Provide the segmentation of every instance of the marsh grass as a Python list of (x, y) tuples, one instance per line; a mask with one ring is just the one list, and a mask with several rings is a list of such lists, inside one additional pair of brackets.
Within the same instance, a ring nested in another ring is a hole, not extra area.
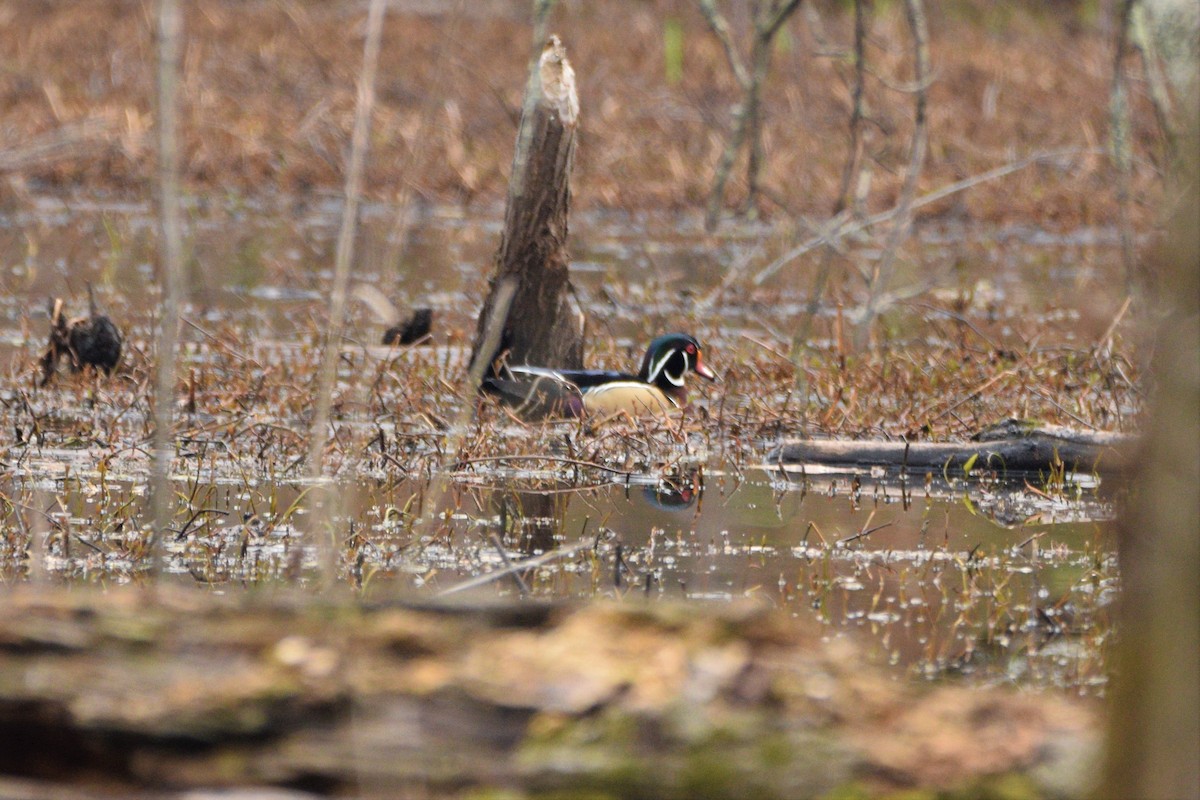
[[(727, 329), (660, 306), (660, 292), (609, 279), (606, 291), (636, 323), (629, 334), (594, 334), (589, 364), (627, 369), (642, 343), (641, 325), (695, 329), (722, 381), (693, 388), (693, 406), (676, 419), (530, 424), (485, 401), (460, 425), (471, 317), (448, 310), (434, 346), (390, 349), (373, 345), (382, 323), (352, 316), (337, 361), (325, 469), (342, 502), (329, 524), (342, 544), (334, 554), (337, 580), (367, 598), (432, 595), (466, 584), (488, 596), (692, 598), (701, 602), (748, 596), (822, 618), (833, 630), (864, 629), (878, 644), (878, 655), (930, 678), (1064, 685), (1083, 693), (1102, 691), (1116, 569), (1104, 524), (1085, 534), (1086, 519), (1110, 517), (1112, 500), (1061, 471), (1030, 477), (1014, 502), (1011, 484), (989, 476), (910, 476), (900, 490), (866, 475), (827, 482), (814, 474), (767, 479), (761, 471), (763, 452), (792, 434), (955, 439), (1010, 415), (1081, 427), (1135, 429), (1141, 412), (1140, 373), (1120, 325), (1095, 335), (1070, 316), (1004, 317), (952, 294), (892, 313), (896, 330), (919, 334), (858, 355), (839, 350), (836, 315), (818, 315), (806, 371), (808, 394), (798, 395), (784, 334), (795, 299), (784, 293), (726, 299), (720, 316), (737, 320), (751, 307), (758, 327)], [(204, 318), (185, 306), (176, 448), (171, 473), (173, 506), (160, 579), (218, 591), (318, 584), (320, 558), (306, 537), (308, 436), (325, 317), (320, 282), (309, 299), (278, 301), (288, 304), (288, 338), (272, 338), (272, 311), (247, 313), (244, 299), (212, 307)], [(156, 575), (140, 534), (151, 520), (146, 498), (153, 428), (151, 394), (154, 315), (114, 293), (103, 299), (125, 323), (133, 354), (113, 379), (63, 375), (49, 389), (26, 380), (33, 363), (14, 370), (0, 405), (0, 430), (15, 432), (3, 451), (6, 580), (112, 584), (149, 581)], [(939, 500), (937, 483), (953, 478), (951, 499)]]
[[(1062, 230), (1117, 221), (1112, 166), (1101, 154), (1111, 79), (1111, 32), (1066, 13), (1031, 13), (1024, 3), (1018, 11), (985, 25), (953, 9), (931, 10), (931, 39), (937, 51), (936, 78), (929, 90), (931, 152), (920, 189), (935, 189), (1029, 154), (1021, 148), (1077, 151), (1078, 156), (1032, 169), (925, 210), (995, 224), (1038, 220)], [(362, 44), (341, 3), (298, 5), (201, 0), (185, 8), (191, 56), (182, 63), (180, 149), (185, 185), (202, 194), (277, 192), (296, 197), (342, 191)], [(585, 147), (581, 149), (575, 207), (650, 211), (695, 209), (707, 198), (732, 106), (742, 91), (697, 6), (603, 0), (582, 9), (558, 3), (548, 17), (549, 30), (562, 36), (579, 71)], [(531, 33), (526, 3), (512, 16), (466, 3), (448, 3), (433, 13), (392, 9), (383, 36), (405, 44), (381, 52), (379, 99), (372, 143), (377, 158), (364, 186), (368, 195), (407, 207), (436, 202), (488, 207), (504, 197)], [(13, 160), (34, 187), (65, 188), (81, 184), (139, 196), (154, 178), (152, 34), (144, 19), (118, 0), (93, 0), (87, 4), (14, 5), (0, 44), (9, 72), (0, 84), (6, 100), (0, 113), (15, 142), (63, 143)], [(805, 232), (810, 221), (826, 218), (840, 193), (853, 77), (854, 14), (816, 6), (791, 18), (785, 33), (794, 46), (774, 52), (771, 78), (764, 87), (763, 170), (757, 213)], [(865, 146), (872, 182), (861, 209), (868, 214), (892, 207), (902, 184), (911, 122), (912, 93), (895, 89), (913, 75), (903, 3), (878, 7), (870, 17), (864, 104), (872, 113)], [(1158, 190), (1155, 163), (1160, 137), (1140, 64), (1128, 63), (1133, 154), (1129, 211), (1138, 230), (1151, 218)], [(737, 170), (730, 179), (728, 209), (744, 204), (748, 188)], [(679, 81), (664, 71), (665, 50), (684, 52)]]

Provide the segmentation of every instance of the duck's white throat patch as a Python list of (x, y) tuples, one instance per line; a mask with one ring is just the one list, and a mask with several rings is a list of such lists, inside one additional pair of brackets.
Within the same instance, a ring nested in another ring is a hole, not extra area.
[[(659, 359), (651, 364), (647, 381), (653, 383), (661, 372), (672, 385), (680, 387), (684, 387), (684, 375), (686, 372), (688, 364), (688, 356), (677, 350), (670, 350)], [(678, 374), (674, 374), (666, 370), (666, 366), (670, 360), (677, 352), (684, 356), (684, 368)]]

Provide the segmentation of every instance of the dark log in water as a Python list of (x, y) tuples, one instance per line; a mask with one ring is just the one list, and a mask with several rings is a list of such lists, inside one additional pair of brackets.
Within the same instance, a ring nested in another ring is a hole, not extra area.
[[(507, 199), (504, 233), (496, 257), (489, 295), (480, 314), (473, 347), (472, 361), (483, 358), (489, 362), (506, 353), (510, 363), (569, 368), (582, 367), (582, 314), (575, 303), (569, 278), (567, 245), (570, 196), (569, 179), (574, 157), (578, 104), (574, 74), (561, 42), (553, 35), (548, 41), (527, 90)], [(500, 340), (499, 352), (480, 353), (500, 286), (513, 281), (516, 288)]]
[(1000, 474), (1060, 471), (1119, 473), (1126, 469), (1134, 437), (1120, 433), (1078, 431), (1061, 427), (1010, 420), (980, 433), (971, 442), (943, 443), (861, 440), (832, 440), (812, 439), (787, 441), (767, 455), (767, 464), (787, 466), (810, 464), (897, 468), (912, 471), (949, 470), (960, 471), (969, 466), (971, 471), (986, 471)]
[(1021, 784), (1028, 796), (1083, 797), (1098, 744), (1095, 708), (1064, 696), (895, 681), (842, 636), (829, 642), (818, 625), (754, 605), (598, 604), (576, 608), (538, 604), (406, 607), (221, 598), (198, 591), (37, 591), (27, 587), (5, 594), (0, 621), (0, 797), (119, 797), (194, 798), (196, 788), (291, 787), (317, 795), (368, 798), (436, 797), (497, 791), (585, 796), (680, 798), (791, 798), (846, 793), (866, 780), (879, 794), (914, 788), (955, 790), (958, 796), (992, 796), (991, 786)]

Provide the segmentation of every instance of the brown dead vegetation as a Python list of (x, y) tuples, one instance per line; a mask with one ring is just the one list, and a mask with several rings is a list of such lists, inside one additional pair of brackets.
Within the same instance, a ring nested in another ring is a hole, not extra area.
[[(926, 208), (921, 213), (999, 222), (1028, 221), (1061, 228), (1116, 221), (1111, 164), (1105, 154), (1112, 34), (1077, 10), (994, 10), (958, 2), (934, 8), (930, 22), (934, 80), (928, 95), (929, 155), (919, 194), (1037, 151), (1067, 150), (1074, 155), (1055, 165), (1041, 165)], [(180, 91), (183, 178), (192, 192), (303, 193), (339, 190), (352, 120), (363, 19), (359, 4), (202, 0), (188, 5)], [(739, 87), (696, 5), (678, 0), (634, 4), (605, 0), (557, 7), (549, 23), (563, 38), (580, 73), (581, 119), (577, 201), (583, 208), (702, 209)], [(5, 21), (0, 38), (0, 124), (6, 132), (3, 150), (35, 189), (147, 191), (154, 176), (154, 56), (152, 25), (144, 4), (122, 0), (92, 0), (86, 3), (9, 2), (0, 6)], [(515, 0), (430, 11), (420, 4), (393, 4), (386, 21), (367, 189), (377, 197), (415, 196), (427, 201), (497, 204), (503, 196), (529, 49), (528, 4)], [(758, 211), (767, 215), (828, 215), (838, 200), (851, 106), (853, 15), (821, 3), (787, 22), (763, 97), (765, 162)], [(900, 190), (911, 122), (911, 54), (899, 5), (872, 13), (868, 29), (865, 144), (872, 170), (867, 212), (892, 207)], [(1159, 188), (1153, 159), (1159, 136), (1145, 96), (1134, 97), (1134, 215), (1143, 223)], [(682, 73), (677, 83), (664, 70), (664, 26), (682, 30)], [(727, 192), (726, 208), (740, 207), (747, 187), (736, 171)], [(54, 144), (42, 159), (29, 156), (37, 142)]]

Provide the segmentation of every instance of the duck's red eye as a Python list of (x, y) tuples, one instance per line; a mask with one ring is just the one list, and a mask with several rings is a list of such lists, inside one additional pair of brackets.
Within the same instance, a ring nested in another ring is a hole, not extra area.
[(686, 352), (689, 354), (693, 354), (697, 351), (694, 345), (688, 344), (686, 347)]

